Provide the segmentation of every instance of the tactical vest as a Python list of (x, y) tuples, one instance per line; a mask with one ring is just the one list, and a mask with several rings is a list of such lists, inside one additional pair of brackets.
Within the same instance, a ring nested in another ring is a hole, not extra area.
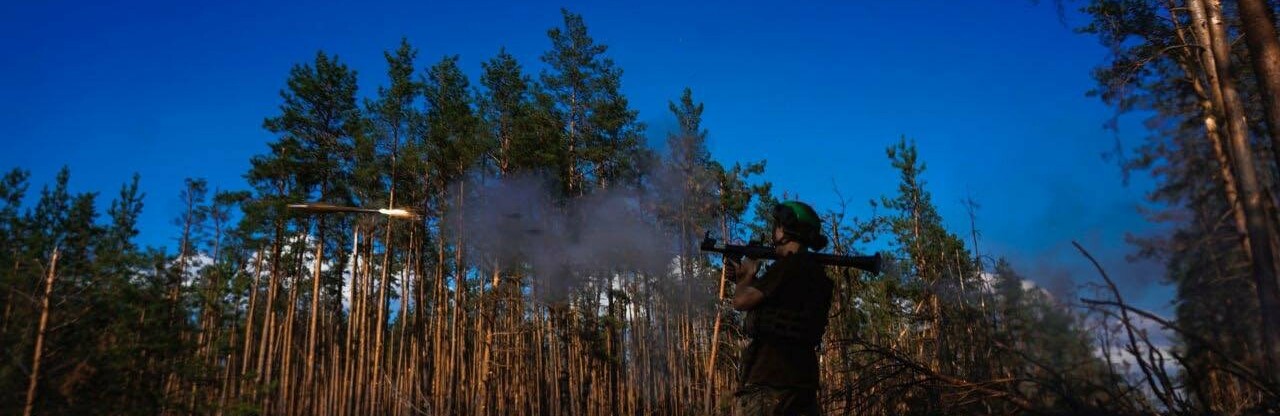
[(825, 316), (810, 310), (795, 310), (774, 305), (762, 305), (747, 314), (745, 325), (746, 334), (756, 339), (813, 346), (819, 345), (825, 329)]
[[(755, 339), (812, 346), (819, 345), (827, 323), (826, 310), (814, 302), (802, 302), (799, 306), (782, 304), (771, 298), (754, 309), (747, 313), (744, 328), (747, 334)], [(798, 280), (817, 278), (813, 276), (781, 276), (784, 280), (781, 285), (801, 285), (797, 287), (791, 287), (784, 290), (810, 290), (811, 282)], [(821, 273), (821, 269), (802, 268), (800, 273)], [(795, 296), (794, 292), (787, 295)]]

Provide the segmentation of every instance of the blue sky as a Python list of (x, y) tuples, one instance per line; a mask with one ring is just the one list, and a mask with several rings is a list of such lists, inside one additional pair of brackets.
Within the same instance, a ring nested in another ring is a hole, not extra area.
[[(242, 189), (250, 156), (265, 152), (273, 136), (261, 128), (262, 118), (274, 115), (290, 66), (311, 60), (318, 49), (334, 54), (358, 71), (362, 96), (384, 82), (383, 54), (405, 36), (420, 50), (419, 66), (425, 68), (446, 54), (458, 54), (474, 85), (481, 63), (504, 46), (535, 74), (542, 66), (538, 58), (549, 46), (545, 30), (560, 24), (561, 5), (583, 15), (592, 35), (624, 71), (622, 88), (656, 139), (675, 123), (665, 107), (687, 85), (706, 106), (704, 117), (713, 156), (724, 163), (768, 158), (768, 180), (824, 210), (836, 206), (835, 187), (851, 201), (850, 214), (865, 218), (872, 213), (865, 201), (893, 192), (897, 178), (883, 151), (902, 136), (915, 139), (928, 168), (924, 177), (950, 229), (967, 233), (969, 220), (960, 201), (969, 195), (982, 205), (977, 215), (983, 253), (1008, 257), (1028, 278), (1051, 288), (1095, 279), (1088, 265), (1070, 246), (1071, 239), (1084, 243), (1144, 306), (1166, 311), (1172, 290), (1158, 285), (1163, 271), (1158, 264), (1126, 262), (1125, 234), (1159, 232), (1135, 211), (1151, 184), (1142, 172), (1124, 186), (1118, 167), (1100, 155), (1113, 147), (1117, 136), (1101, 127), (1113, 111), (1084, 93), (1093, 86), (1089, 73), (1107, 54), (1092, 37), (1071, 32), (1084, 18), (1068, 11), (1064, 27), (1051, 3), (1013, 0), (960, 2), (936, 0), (779, 3), (658, 1), (557, 3), (482, 0), (450, 3), (425, 1), (397, 3), (135, 2), (5, 2), (0, 9), (0, 157), (0, 168), (21, 167), (32, 171), (35, 190), (50, 181), (61, 165), (71, 166), (74, 191), (100, 191), (103, 207), (136, 171), (147, 194), (140, 239), (145, 245), (172, 245), (178, 193), (184, 177), (204, 177), (217, 189)], [(1129, 147), (1146, 135), (1135, 117), (1122, 122), (1119, 139)]]

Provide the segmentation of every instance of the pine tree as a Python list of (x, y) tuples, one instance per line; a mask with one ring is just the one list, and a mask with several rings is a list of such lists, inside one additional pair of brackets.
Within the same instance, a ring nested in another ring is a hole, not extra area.
[[(272, 188), (262, 201), (274, 206), (277, 217), (284, 204), (302, 201), (314, 201), (349, 206), (355, 202), (351, 192), (355, 146), (363, 132), (365, 125), (356, 102), (356, 73), (334, 57), (318, 52), (313, 65), (298, 65), (291, 70), (279, 115), (265, 120), (264, 128), (280, 136), (280, 140), (272, 144), (273, 155), (257, 158), (249, 180), (261, 190)], [(282, 384), (286, 405), (297, 405), (289, 399), (297, 393), (312, 395), (320, 330), (321, 296), (340, 293), (341, 278), (336, 274), (345, 269), (347, 256), (341, 255), (347, 240), (350, 219), (345, 216), (320, 216), (314, 220), (314, 247), (309, 295), (310, 312), (307, 317), (305, 357), (299, 369), (282, 367), (283, 376), (297, 370), (304, 374), (300, 384)], [(271, 279), (278, 282), (282, 239), (286, 237), (285, 221), (278, 217), (275, 221)], [(327, 277), (323, 272), (326, 248), (333, 253), (334, 264)], [(288, 339), (293, 335), (288, 325), (294, 318), (291, 310), (286, 310), (283, 336)], [(286, 349), (282, 357), (285, 363), (292, 363), (292, 355)], [(274, 304), (274, 296), (268, 295), (268, 308)], [(299, 294), (296, 287), (288, 294), (292, 298)], [(311, 229), (311, 225), (302, 225), (300, 229)], [(264, 325), (264, 331), (273, 330)]]
[(378, 99), (365, 103), (371, 128), (370, 134), (358, 137), (356, 174), (358, 186), (356, 191), (364, 202), (362, 206), (395, 206), (395, 191), (410, 189), (413, 165), (422, 161), (400, 157), (409, 140), (417, 133), (422, 115), (416, 107), (423, 85), (413, 77), (417, 51), (403, 38), (398, 48), (393, 52), (384, 52), (388, 67), (387, 74), (390, 85), (378, 88)]
[(635, 162), (644, 156), (640, 138), (644, 128), (636, 119), (638, 113), (628, 107), (627, 99), (620, 93), (622, 72), (611, 59), (604, 56), (608, 46), (595, 43), (588, 33), (582, 16), (562, 9), (564, 27), (549, 29), (548, 35), (552, 42), (552, 49), (543, 55), (542, 60), (550, 68), (541, 74), (542, 82), (555, 101), (560, 123), (563, 128), (562, 137), (567, 166), (562, 180), (569, 195), (583, 195), (592, 183), (597, 187), (607, 187), (611, 182), (632, 180), (637, 174)]
[(455, 55), (445, 57), (427, 71), (424, 90), (428, 106), (426, 117), (429, 158), (441, 162), (433, 164), (435, 171), (433, 177), (439, 190), (462, 178), (484, 152), (484, 144), (479, 139), (479, 124), (473, 109), (469, 81), (457, 65), (459, 57)]
[[(471, 384), (477, 379), (467, 366), (474, 347), (465, 339), (460, 339), (471, 321), (468, 300), (471, 288), (468, 282), (462, 247), (466, 245), (459, 225), (440, 220), (448, 217), (448, 213), (461, 211), (466, 176), (486, 150), (480, 135), (480, 127), (473, 110), (469, 82), (457, 64), (458, 56), (446, 56), (427, 71), (424, 90), (428, 108), (426, 115), (426, 143), (431, 174), (433, 188), (437, 191), (433, 216), (439, 221), (435, 280), (438, 294), (443, 295), (447, 244), (452, 246), (453, 303), (446, 308), (443, 297), (436, 299), (440, 318), (448, 320), (449, 338), (435, 337), (437, 351), (433, 364), (440, 371), (434, 376), (448, 389), (440, 393), (447, 412), (464, 412), (470, 403), (464, 400), (472, 393)], [(449, 230), (452, 238), (446, 242), (443, 230)], [(456, 195), (455, 200), (450, 201), (445, 195)], [(445, 326), (446, 322), (438, 321), (435, 326)], [(449, 192), (449, 187), (456, 183), (458, 187)], [(448, 316), (442, 315), (445, 310), (450, 311)]]
[[(0, 339), (7, 341), (14, 311), (14, 304), (19, 301), (20, 275), (17, 269), (21, 257), (20, 242), (25, 239), (22, 219), (20, 209), (28, 187), (29, 172), (16, 168), (4, 174), (0, 182), (0, 200), (3, 204), (0, 208), (0, 248), (0, 264), (5, 265), (0, 270), (0, 282), (5, 288), (5, 298), (3, 316), (3, 322), (0, 322)], [(0, 388), (7, 387), (0, 384)]]
[[(1202, 345), (1191, 339), (1185, 340), (1190, 366), (1185, 370), (1199, 381), (1191, 390), (1194, 404), (1215, 412), (1239, 412), (1257, 402), (1256, 390), (1244, 379), (1223, 370), (1225, 362), (1210, 351), (1229, 351), (1230, 357), (1262, 367), (1269, 354), (1262, 348), (1236, 348), (1240, 345), (1276, 345), (1260, 338), (1274, 333), (1265, 318), (1275, 314), (1259, 310), (1259, 303), (1275, 305), (1276, 290), (1257, 283), (1273, 281), (1258, 275), (1274, 269), (1272, 255), (1257, 256), (1257, 240), (1275, 232), (1271, 202), (1261, 196), (1274, 172), (1262, 145), (1247, 138), (1266, 129), (1260, 100), (1240, 98), (1255, 95), (1258, 83), (1248, 71), (1229, 62), (1229, 56), (1245, 53), (1245, 45), (1226, 38), (1230, 30), (1223, 26), (1233, 20), (1217, 1), (1190, 0), (1183, 2), (1135, 2), (1093, 1), (1084, 9), (1094, 20), (1080, 31), (1097, 35), (1114, 53), (1112, 60), (1094, 71), (1100, 87), (1094, 92), (1121, 114), (1142, 109), (1153, 115), (1148, 124), (1156, 130), (1126, 165), (1125, 170), (1149, 170), (1157, 180), (1157, 188), (1147, 197), (1156, 204), (1166, 204), (1173, 208), (1148, 212), (1153, 221), (1172, 223), (1179, 231), (1166, 238), (1135, 238), (1140, 255), (1166, 261), (1171, 279), (1179, 285), (1178, 324), (1216, 345)], [(1232, 314), (1221, 314), (1222, 305), (1231, 305)]]
[(485, 126), (489, 152), (487, 161), (498, 174), (504, 176), (516, 171), (537, 171), (555, 166), (556, 146), (546, 146), (540, 136), (554, 132), (539, 123), (540, 111), (533, 98), (537, 94), (530, 78), (524, 74), (521, 65), (503, 48), (496, 56), (483, 63), (480, 83), (484, 88), (483, 93), (477, 97), (479, 112)]
[(666, 192), (665, 199), (659, 202), (659, 213), (671, 218), (674, 228), (678, 229), (681, 258), (688, 258), (694, 255), (694, 247), (704, 231), (717, 227), (713, 220), (717, 213), (715, 196), (717, 192), (714, 174), (719, 166), (714, 163), (706, 146), (707, 131), (701, 127), (703, 104), (694, 102), (691, 89), (685, 88), (678, 103), (669, 102), (668, 106), (680, 128), (667, 134), (667, 147), (669, 155), (665, 163), (665, 173), (657, 178), (655, 186)]

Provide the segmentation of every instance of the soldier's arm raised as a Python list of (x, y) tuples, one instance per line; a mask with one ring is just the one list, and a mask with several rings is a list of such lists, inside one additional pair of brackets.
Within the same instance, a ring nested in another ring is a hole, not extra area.
[(759, 305), (765, 296), (764, 292), (754, 287), (753, 284), (756, 279), (755, 275), (759, 268), (759, 261), (752, 259), (743, 259), (738, 278), (735, 285), (735, 290), (732, 302), (734, 309), (741, 311), (749, 311)]

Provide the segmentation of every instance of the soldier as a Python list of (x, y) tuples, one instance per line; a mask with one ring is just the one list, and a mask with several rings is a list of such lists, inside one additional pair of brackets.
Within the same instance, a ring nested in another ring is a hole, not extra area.
[(828, 241), (821, 231), (821, 220), (809, 205), (796, 201), (789, 201), (776, 205), (773, 211), (772, 244), (779, 258), (770, 265), (761, 277), (756, 277), (761, 261), (754, 259), (743, 259), (740, 263), (726, 262), (727, 273), (736, 278), (736, 286), (733, 302), (734, 309), (747, 312), (745, 330), (752, 339), (742, 357), (741, 387), (735, 395), (735, 415), (819, 415), (820, 409), (817, 399), (819, 373), (817, 347), (826, 329), (833, 285), (823, 266), (812, 260), (810, 253), (824, 248)]

